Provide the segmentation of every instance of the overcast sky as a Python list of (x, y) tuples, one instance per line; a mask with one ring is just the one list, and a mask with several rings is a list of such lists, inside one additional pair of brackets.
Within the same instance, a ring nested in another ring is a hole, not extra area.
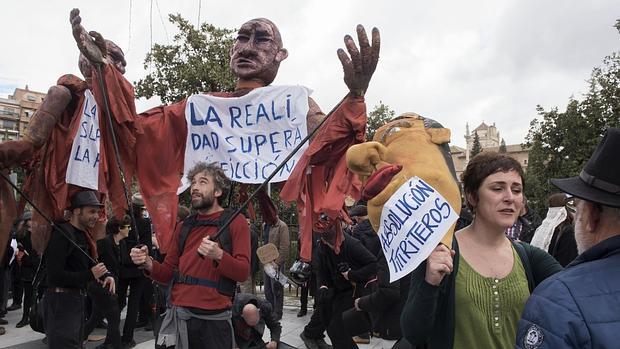
[[(535, 107), (538, 103), (547, 109), (554, 106), (564, 108), (570, 95), (581, 97), (593, 67), (600, 65), (603, 57), (620, 48), (620, 36), (613, 25), (620, 16), (620, 0), (587, 1), (515, 0), (508, 1), (484, 0), (456, 1), (304, 1), (126, 0), (89, 1), (64, 0), (44, 1), (3, 1), (0, 19), (3, 51), (0, 55), (0, 95), (11, 94), (15, 87), (29, 86), (31, 90), (46, 91), (62, 74), (71, 73), (81, 76), (77, 67), (78, 52), (73, 40), (68, 19), (71, 8), (80, 7), (85, 29), (98, 31), (124, 48), (128, 64), (126, 76), (132, 83), (145, 76), (143, 61), (150, 48), (151, 36), (154, 43), (170, 43), (176, 30), (167, 20), (168, 13), (179, 13), (196, 24), (199, 18), (220, 27), (237, 28), (244, 22), (255, 17), (268, 17), (279, 26), (289, 57), (282, 64), (275, 84), (302, 84), (314, 90), (313, 97), (327, 113), (347, 91), (342, 79), (342, 69), (336, 55), (336, 49), (343, 46), (343, 34), (354, 34), (356, 24), (361, 23), (369, 30), (373, 25), (381, 30), (381, 58), (367, 94), (368, 111), (382, 100), (399, 114), (410, 111), (435, 119), (452, 130), (452, 144), (463, 146), (466, 121), (473, 128), (481, 122), (495, 123), (507, 144), (521, 143), (526, 135), (530, 120), (536, 117)], [(159, 104), (157, 99), (137, 101), (138, 113)], [(149, 19), (151, 2), (153, 6), (151, 32)]]

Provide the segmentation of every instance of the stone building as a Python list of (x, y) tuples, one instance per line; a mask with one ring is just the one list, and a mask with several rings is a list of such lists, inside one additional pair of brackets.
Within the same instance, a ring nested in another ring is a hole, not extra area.
[[(475, 136), (477, 134), (483, 152), (488, 151), (492, 151), (499, 152), (503, 142), (499, 132), (494, 123), (490, 126), (483, 122), (470, 133), (469, 125), (466, 125), (466, 132), (465, 136), (466, 142), (466, 148), (459, 147), (454, 145), (450, 146), (452, 157), (459, 180), (461, 175), (468, 163)], [(507, 153), (518, 161), (523, 167), (527, 171), (528, 161), (529, 149), (523, 148), (521, 144), (513, 144), (511, 145), (505, 145)]]
[(46, 95), (45, 93), (29, 90), (27, 84), (24, 89), (20, 88), (15, 89), (13, 95), (9, 95), (8, 98), (0, 98), (0, 141), (15, 140), (21, 138), (28, 126), (32, 117), (36, 111), (41, 105)]

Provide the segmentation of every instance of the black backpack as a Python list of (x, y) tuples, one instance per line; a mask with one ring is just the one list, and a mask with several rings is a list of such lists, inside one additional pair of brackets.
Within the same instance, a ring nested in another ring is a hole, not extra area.
[[(226, 208), (217, 220), (196, 220), (196, 214), (190, 216), (183, 221), (179, 237), (178, 254), (180, 257), (184, 249), (187, 238), (192, 229), (197, 226), (211, 226), (220, 227), (236, 212), (232, 209)], [(217, 287), (218, 292), (229, 297), (233, 298), (236, 290), (236, 281), (222, 276), (221, 275)], [(229, 227), (226, 227), (222, 232), (210, 238), (214, 241), (217, 241), (225, 252), (232, 254), (232, 240), (230, 234)]]

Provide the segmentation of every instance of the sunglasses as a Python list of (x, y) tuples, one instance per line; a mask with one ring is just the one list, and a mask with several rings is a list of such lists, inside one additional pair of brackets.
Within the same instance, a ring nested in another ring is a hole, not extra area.
[(571, 197), (566, 200), (565, 205), (566, 209), (571, 213), (576, 213), (576, 209), (578, 201), (578, 199), (574, 197)]

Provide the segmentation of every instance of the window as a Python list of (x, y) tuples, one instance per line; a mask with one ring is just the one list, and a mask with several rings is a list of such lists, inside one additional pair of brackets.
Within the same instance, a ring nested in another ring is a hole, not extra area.
[(29, 101), (35, 102), (36, 101), (36, 97), (32, 95), (27, 95), (26, 98)]
[(525, 166), (526, 164), (527, 166), (528, 161), (526, 158), (524, 161)]

